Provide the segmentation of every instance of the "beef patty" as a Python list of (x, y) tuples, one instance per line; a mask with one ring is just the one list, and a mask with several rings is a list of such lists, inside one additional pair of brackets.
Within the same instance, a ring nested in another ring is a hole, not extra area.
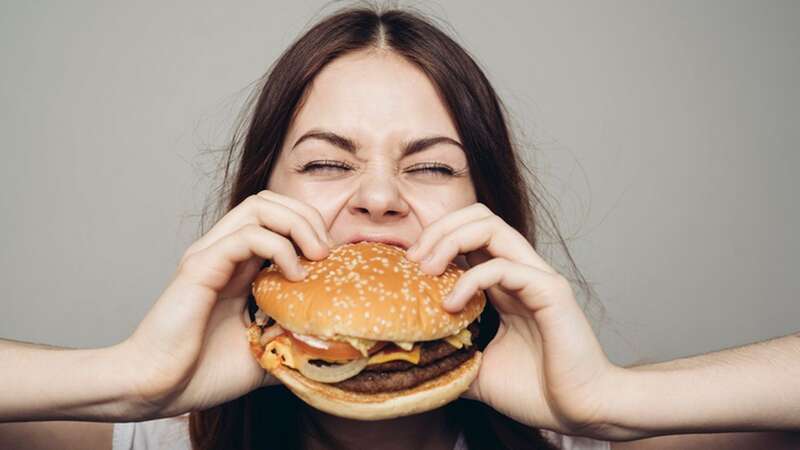
[(401, 390), (411, 388), (454, 369), (471, 357), (476, 350), (476, 345), (454, 351), (449, 355), (425, 365), (414, 365), (409, 363), (412, 367), (406, 370), (382, 371), (371, 371), (365, 370), (353, 377), (343, 381), (331, 384), (344, 390), (370, 394), (375, 393)]
[[(414, 364), (407, 361), (391, 361), (383, 363), (370, 365), (365, 368), (364, 371), (384, 372), (393, 371), (401, 371), (409, 369), (416, 366), (423, 366), (454, 353), (459, 350), (443, 340), (438, 340), (422, 342), (420, 345), (420, 359), (418, 364)], [(479, 326), (477, 321), (473, 321), (467, 328), (471, 335), (473, 344), (476, 340), (479, 333)]]
[[(420, 343), (420, 359), (418, 365), (405, 361), (392, 361), (367, 366), (362, 372), (346, 380), (330, 384), (345, 390), (363, 393), (375, 393), (408, 389), (440, 375), (457, 367), (471, 357), (476, 350), (475, 342), (479, 334), (479, 325), (477, 321), (473, 321), (466, 329), (470, 332), (473, 345), (459, 349), (442, 340), (426, 341)], [(335, 364), (320, 360), (310, 360), (312, 364), (326, 366)]]

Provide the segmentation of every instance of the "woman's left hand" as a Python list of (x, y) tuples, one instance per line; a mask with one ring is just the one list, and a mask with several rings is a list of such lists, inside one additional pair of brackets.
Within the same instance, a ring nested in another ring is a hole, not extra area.
[(450, 213), (425, 228), (414, 246), (408, 250), (408, 259), (420, 262), (422, 270), (431, 274), (441, 274), (456, 255), (465, 254), (471, 266), (457, 282), (443, 307), (452, 312), (459, 311), (478, 289), (486, 289), (489, 299), (499, 313), (500, 324), (497, 334), (485, 349), (479, 374), (464, 396), (484, 402), (499, 412), (529, 426), (601, 438), (607, 436), (606, 411), (614, 394), (611, 390), (623, 370), (610, 362), (604, 352), (582, 310), (576, 301), (569, 282), (546, 263), (523, 236), (482, 204), (478, 203)]

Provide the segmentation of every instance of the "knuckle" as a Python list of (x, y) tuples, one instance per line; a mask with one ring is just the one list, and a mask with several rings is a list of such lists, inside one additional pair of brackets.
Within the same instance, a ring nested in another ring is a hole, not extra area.
[(237, 233), (240, 237), (246, 241), (251, 244), (255, 241), (261, 239), (264, 235), (265, 230), (262, 226), (255, 224), (251, 223), (243, 226)]
[(491, 269), (497, 272), (503, 272), (508, 270), (512, 268), (511, 265), (513, 264), (505, 258), (497, 257), (489, 261), (487, 265)]
[(202, 257), (201, 252), (196, 252), (191, 254), (184, 256), (181, 261), (178, 268), (178, 272), (184, 274), (195, 273), (202, 265), (201, 259)]
[(291, 203), (295, 205), (301, 211), (306, 214), (313, 215), (316, 211), (316, 209), (311, 206), (307, 203), (303, 201), (296, 199), (290, 199)]
[(273, 192), (267, 189), (265, 189), (260, 191), (256, 194), (254, 194), (263, 198), (271, 198), (275, 196), (276, 194)]
[(558, 273), (554, 273), (549, 275), (550, 279), (550, 283), (554, 289), (560, 290), (559, 291), (571, 289), (571, 285), (568, 279), (562, 275)]
[(301, 214), (291, 209), (287, 209), (289, 216), (290, 224), (293, 230), (303, 227), (302, 228), (310, 227), (308, 220)]
[(490, 217), (490, 221), (495, 225), (500, 226), (505, 225), (505, 221), (500, 217), (498, 215), (492, 214)]
[(279, 235), (272, 235), (271, 237), (270, 244), (273, 248), (273, 252), (275, 255), (280, 254), (295, 256), (296, 254), (294, 247), (290, 240), (283, 236)]
[(493, 213), (488, 206), (481, 202), (478, 202), (473, 205), (473, 209), (474, 208), (481, 212), (485, 214), (493, 214)]
[(188, 247), (182, 255), (179, 261), (179, 266), (182, 265), (185, 260), (198, 251), (196, 248), (196, 243), (193, 243)]
[(287, 220), (286, 224), (288, 228), (284, 231), (289, 235), (296, 239), (305, 232), (309, 230), (310, 226), (308, 222), (304, 217), (288, 208), (287, 215)]
[(246, 208), (251, 209), (255, 209), (259, 207), (262, 203), (265, 200), (257, 194), (252, 194), (246, 198), (242, 203)]
[(499, 267), (505, 268), (508, 267), (512, 266), (516, 263), (502, 256), (498, 256), (492, 259), (492, 261)]
[(436, 253), (441, 252), (450, 255), (456, 255), (461, 248), (463, 244), (464, 238), (460, 236), (453, 236), (448, 239), (444, 239), (435, 245), (431, 253)]

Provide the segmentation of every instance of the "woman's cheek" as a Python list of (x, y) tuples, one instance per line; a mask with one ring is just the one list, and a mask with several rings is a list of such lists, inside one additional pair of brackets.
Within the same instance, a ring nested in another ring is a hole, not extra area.
[(334, 181), (327, 181), (329, 182), (306, 183), (298, 191), (298, 199), (316, 208), (320, 213), (329, 227), (340, 210), (345, 206), (349, 197), (350, 193), (345, 183)]
[(475, 202), (475, 198), (471, 186), (440, 186), (422, 185), (420, 186), (410, 186), (404, 195), (409, 203), (419, 216), (421, 225), (425, 226), (452, 212), (463, 208)]

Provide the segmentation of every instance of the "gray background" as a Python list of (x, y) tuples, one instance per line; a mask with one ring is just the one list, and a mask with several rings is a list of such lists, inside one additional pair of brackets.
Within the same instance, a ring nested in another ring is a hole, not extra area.
[[(594, 322), (611, 360), (620, 364), (671, 359), (784, 335), (800, 329), (798, 265), (800, 217), (797, 206), (800, 128), (800, 2), (521, 2), (441, 1), (414, 5), (451, 23), (458, 40), (478, 59), (511, 111), (514, 126), (556, 206), (555, 210), (580, 267), (594, 284), (608, 317)], [(0, 337), (81, 347), (110, 345), (128, 336), (171, 277), (179, 257), (198, 232), (198, 218), (210, 189), (217, 155), (203, 150), (223, 145), (251, 85), (311, 21), (339, 6), (316, 2), (72, 2), (4, 2), (0, 8), (0, 130), (2, 154), (0, 165), (0, 283), (3, 292)]]

